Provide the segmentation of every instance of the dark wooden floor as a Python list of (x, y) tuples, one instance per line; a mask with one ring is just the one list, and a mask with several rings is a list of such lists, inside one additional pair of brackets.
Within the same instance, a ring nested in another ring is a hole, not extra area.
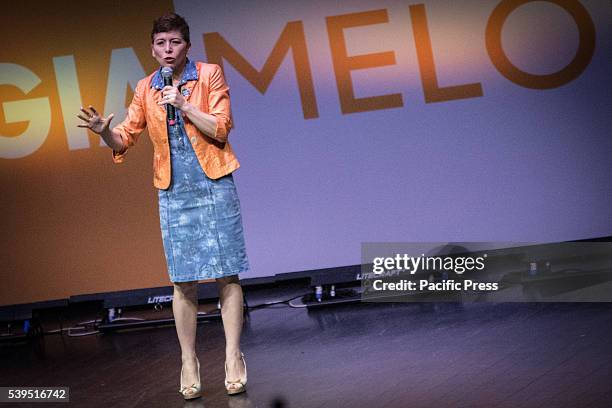
[[(612, 304), (533, 304), (357, 304), (325, 308), (315, 311), (276, 306), (252, 311), (243, 336), (243, 346), (248, 366), (248, 393), (228, 398), (223, 389), (223, 333), (220, 321), (201, 323), (197, 329), (204, 397), (187, 405), (210, 407), (351, 407), (612, 407)], [(103, 407), (176, 407), (186, 405), (177, 392), (180, 367), (179, 348), (173, 326), (83, 337), (45, 336), (41, 343), (0, 346), (0, 386), (70, 386), (72, 406)], [(67, 406), (63, 404), (44, 404), (48, 406)]]

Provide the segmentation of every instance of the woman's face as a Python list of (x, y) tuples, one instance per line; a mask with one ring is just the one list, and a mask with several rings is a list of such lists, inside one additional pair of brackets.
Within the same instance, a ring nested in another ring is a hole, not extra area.
[(168, 32), (162, 32), (154, 35), (152, 46), (152, 55), (162, 67), (171, 67), (174, 71), (178, 67), (182, 67), (185, 63), (190, 46), (183, 38), (179, 31), (172, 31)]

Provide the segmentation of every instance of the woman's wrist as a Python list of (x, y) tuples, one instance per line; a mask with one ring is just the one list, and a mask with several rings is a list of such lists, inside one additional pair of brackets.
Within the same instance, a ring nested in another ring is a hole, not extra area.
[(186, 101), (180, 109), (183, 112), (188, 115), (192, 114), (195, 108), (195, 106), (187, 102)]
[(100, 135), (107, 145), (113, 150), (117, 152), (123, 152), (125, 149), (121, 136), (117, 134), (110, 129), (105, 129)]
[[(191, 104), (186, 102), (184, 106), (181, 110), (189, 119), (196, 127), (199, 131), (208, 136), (216, 140), (217, 118), (214, 116), (199, 110), (197, 106)], [(219, 140), (220, 142), (224, 142), (226, 140)]]

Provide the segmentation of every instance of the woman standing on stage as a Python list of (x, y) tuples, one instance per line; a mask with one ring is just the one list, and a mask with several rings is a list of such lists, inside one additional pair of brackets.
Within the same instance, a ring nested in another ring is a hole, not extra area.
[[(218, 283), (222, 317), (226, 340), (225, 385), (228, 394), (235, 394), (245, 391), (247, 379), (246, 364), (240, 349), (240, 338), (242, 326), (243, 296), (238, 274), (248, 269), (239, 202), (232, 174), (239, 166), (227, 138), (232, 125), (229, 90), (219, 66), (188, 60), (187, 55), (190, 48), (189, 27), (183, 18), (175, 14), (167, 14), (154, 21), (151, 37), (151, 54), (161, 68), (138, 82), (124, 122), (113, 128), (109, 127), (113, 114), (103, 117), (91, 106), (77, 116), (85, 122), (79, 127), (86, 127), (99, 134), (113, 151), (113, 161), (122, 162), (129, 147), (135, 144), (141, 132), (147, 127), (154, 147), (154, 184), (158, 191), (160, 223), (169, 276), (174, 286), (173, 310), (182, 358), (182, 364), (179, 391), (186, 400), (201, 396), (199, 365), (195, 348), (198, 302), (197, 294), (198, 280), (215, 278)], [(172, 69), (172, 86), (164, 86), (162, 67)], [(168, 105), (174, 107), (176, 111), (175, 119), (166, 114)]]

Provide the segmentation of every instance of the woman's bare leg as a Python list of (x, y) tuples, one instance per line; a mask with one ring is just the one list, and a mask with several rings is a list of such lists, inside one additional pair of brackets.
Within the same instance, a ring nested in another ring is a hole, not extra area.
[(174, 294), (172, 304), (176, 328), (181, 349), (181, 355), (183, 367), (183, 377), (184, 385), (188, 386), (197, 382), (196, 348), (195, 350), (196, 337), (198, 301), (197, 297), (198, 281), (186, 282), (174, 283)]
[(240, 358), (240, 340), (243, 322), (243, 293), (239, 282), (238, 275), (222, 278), (218, 278), (219, 294), (221, 306), (221, 312), (226, 340), (226, 350), (227, 380), (232, 381), (236, 381), (244, 376), (244, 365)]

